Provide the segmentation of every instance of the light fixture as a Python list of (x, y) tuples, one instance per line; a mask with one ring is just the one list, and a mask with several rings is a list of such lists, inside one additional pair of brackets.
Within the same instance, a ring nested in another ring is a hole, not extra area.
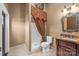
[(72, 6), (73, 9), (75, 7), (75, 3), (73, 3)]
[(66, 6), (64, 6), (64, 12), (67, 11), (66, 8)]
[(67, 11), (70, 11), (71, 9), (71, 7), (69, 7), (68, 6)]
[(64, 6), (64, 9), (66, 9), (66, 6)]
[(76, 11), (76, 7), (74, 2), (71, 7), (72, 8), (71, 11), (72, 12)]
[(72, 5), (75, 5), (75, 3), (72, 3)]
[(66, 10), (66, 6), (64, 6), (63, 10), (60, 11), (63, 12)]
[(79, 3), (78, 4), (77, 2), (76, 7), (79, 7)]
[(66, 6), (65, 4), (63, 11), (63, 15), (66, 15), (68, 12), (66, 8)]

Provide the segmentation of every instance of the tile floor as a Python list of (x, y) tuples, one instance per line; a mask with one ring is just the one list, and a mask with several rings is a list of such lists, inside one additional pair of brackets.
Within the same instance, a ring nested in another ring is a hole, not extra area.
[(53, 48), (49, 50), (51, 51), (43, 53), (42, 51), (30, 52), (30, 54), (25, 46), (25, 44), (22, 44), (17, 46), (11, 47), (11, 48), (8, 54), (8, 56), (56, 56), (56, 50), (57, 49)]

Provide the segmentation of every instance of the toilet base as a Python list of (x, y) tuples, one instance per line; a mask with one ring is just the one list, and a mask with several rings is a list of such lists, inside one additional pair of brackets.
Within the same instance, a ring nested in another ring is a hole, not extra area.
[(49, 46), (48, 47), (42, 48), (42, 52), (45, 53), (45, 52), (49, 52), (50, 49)]

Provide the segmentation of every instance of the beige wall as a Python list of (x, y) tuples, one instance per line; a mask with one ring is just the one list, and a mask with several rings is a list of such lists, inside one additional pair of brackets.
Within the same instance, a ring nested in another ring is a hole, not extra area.
[(9, 8), (10, 20), (10, 46), (14, 46), (25, 42), (25, 17), (24, 14), (25, 16), (25, 11), (24, 6), (25, 8), (24, 4), (8, 4)]
[(47, 35), (52, 35), (53, 37), (61, 33), (61, 15), (62, 17), (61, 11), (63, 7), (63, 4), (47, 4)]
[(29, 51), (30, 47), (30, 42), (29, 44), (30, 40), (30, 33), (29, 35), (30, 31), (30, 27), (29, 16), (30, 12), (29, 14), (29, 4), (25, 3), (27, 4), (21, 4), (23, 3), (19, 4), (15, 4), (9, 3), (11, 4), (5, 4), (5, 5), (7, 8), (9, 12), (10, 18), (10, 46), (14, 46), (22, 43), (26, 43), (25, 44)]
[[(47, 13), (47, 28), (46, 26), (47, 30), (46, 28), (47, 35), (52, 35), (50, 36), (55, 37), (59, 35), (62, 31), (61, 22), (62, 12), (61, 12), (63, 8), (64, 4), (48, 4), (46, 5)], [(54, 44), (54, 46), (56, 46), (55, 41), (53, 42)]]

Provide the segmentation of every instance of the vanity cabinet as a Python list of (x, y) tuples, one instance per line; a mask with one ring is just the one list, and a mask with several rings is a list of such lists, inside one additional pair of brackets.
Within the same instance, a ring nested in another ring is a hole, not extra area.
[(79, 44), (74, 43), (69, 41), (66, 41), (59, 39), (56, 40), (57, 48), (57, 56), (78, 56), (79, 54)]

